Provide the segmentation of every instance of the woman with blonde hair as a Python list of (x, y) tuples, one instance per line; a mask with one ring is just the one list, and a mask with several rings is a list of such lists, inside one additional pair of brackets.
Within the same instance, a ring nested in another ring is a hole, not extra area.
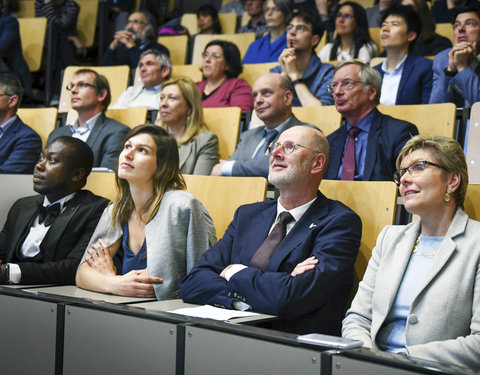
[(417, 136), (406, 142), (397, 159), (397, 171), (394, 178), (397, 183), (407, 211), (419, 216), (420, 220), (404, 225), (386, 226), (380, 234), (362, 282), (343, 323), (342, 333), (344, 337), (361, 340), (366, 347), (425, 359), (480, 370), (480, 257), (480, 222), (470, 219), (463, 209), (468, 182), (467, 166), (462, 148), (454, 139), (446, 137), (425, 138)]
[(215, 243), (215, 229), (208, 213), (200, 201), (185, 191), (185, 183), (179, 169), (179, 160), (176, 142), (165, 130), (155, 125), (145, 124), (130, 130), (126, 137), (123, 150), (120, 155), (115, 177), (118, 193), (118, 199), (106, 208), (97, 226), (77, 271), (76, 284), (82, 288), (100, 292), (126, 296), (147, 297), (155, 297), (159, 300), (179, 298), (179, 286), (181, 281), (206, 250)]
[(206, 129), (203, 119), (203, 108), (199, 92), (194, 82), (190, 79), (186, 77), (176, 77), (164, 82), (160, 96), (159, 117), (159, 124), (170, 133), (178, 143), (179, 162), (180, 169), (183, 174), (190, 174), (209, 175), (213, 167), (219, 160), (218, 139), (216, 135)]

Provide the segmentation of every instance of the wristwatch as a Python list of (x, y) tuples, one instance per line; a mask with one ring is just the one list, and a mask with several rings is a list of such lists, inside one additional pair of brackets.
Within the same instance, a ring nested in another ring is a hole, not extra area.
[(297, 84), (301, 83), (305, 83), (303, 79), (301, 78), (297, 79), (292, 81), (292, 85), (295, 86)]
[(457, 71), (449, 71), (448, 68), (445, 68), (444, 71), (445, 75), (449, 77), (454, 77), (457, 73)]

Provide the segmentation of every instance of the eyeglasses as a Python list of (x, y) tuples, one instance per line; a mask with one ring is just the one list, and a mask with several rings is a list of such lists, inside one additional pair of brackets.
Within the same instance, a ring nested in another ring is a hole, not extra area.
[(297, 25), (289, 24), (286, 28), (287, 31), (292, 31), (294, 29), (298, 32), (303, 32), (310, 31), (310, 30), (307, 26), (303, 25)]
[(128, 23), (132, 23), (136, 25), (141, 25), (145, 23), (144, 21), (136, 19), (132, 19), (134, 20), (128, 20)]
[(336, 18), (342, 18), (346, 20), (350, 20), (354, 18), (354, 16), (350, 14), (337, 13)]
[(394, 180), (397, 185), (400, 185), (400, 181), (407, 171), (408, 171), (411, 176), (413, 177), (417, 177), (417, 176), (422, 174), (424, 171), (427, 165), (433, 166), (445, 170), (445, 168), (435, 163), (423, 160), (420, 160), (413, 163), (409, 166), (405, 168), (398, 170), (394, 173)]
[(213, 58), (217, 60), (223, 57), (223, 55), (219, 53), (213, 52), (215, 53), (210, 53), (206, 51), (201, 54), (201, 55), (203, 59), (206, 59), (211, 56)]
[(351, 90), (358, 84), (363, 82), (360, 81), (347, 79), (341, 82), (332, 82), (332, 84), (331, 85), (327, 85), (327, 88), (328, 92), (332, 93), (339, 87), (343, 88), (345, 90)]
[(300, 148), (304, 148), (312, 151), (317, 153), (321, 153), (321, 152), (296, 143), (292, 141), (286, 141), (282, 143), (280, 142), (270, 143), (267, 148), (268, 152), (271, 154), (276, 148), (281, 147), (282, 147), (284, 153), (286, 154), (290, 154)]
[(453, 29), (456, 30), (463, 26), (464, 27), (469, 29), (478, 27), (479, 25), (476, 21), (472, 19), (468, 19), (463, 23), (459, 22), (455, 22), (453, 25)]
[(95, 86), (91, 84), (84, 82), (80, 82), (76, 83), (70, 83), (66, 86), (66, 90), (71, 91), (76, 87), (80, 89), (84, 89), (88, 87), (90, 87), (94, 88)]

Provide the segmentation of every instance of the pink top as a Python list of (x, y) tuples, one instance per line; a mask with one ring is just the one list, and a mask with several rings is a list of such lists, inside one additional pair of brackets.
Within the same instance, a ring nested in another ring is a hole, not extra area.
[[(242, 112), (253, 110), (253, 101), (251, 88), (247, 82), (241, 79), (235, 78), (230, 78), (225, 81), (208, 97), (202, 101), (203, 107), (227, 107), (234, 106), (242, 108)], [(206, 80), (196, 83), (201, 95), (208, 81)]]

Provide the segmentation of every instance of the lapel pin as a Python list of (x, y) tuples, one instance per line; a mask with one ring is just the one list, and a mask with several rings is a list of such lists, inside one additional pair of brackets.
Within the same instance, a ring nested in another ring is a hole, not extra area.
[(309, 227), (309, 229), (316, 227), (317, 225), (313, 223), (311, 223)]

